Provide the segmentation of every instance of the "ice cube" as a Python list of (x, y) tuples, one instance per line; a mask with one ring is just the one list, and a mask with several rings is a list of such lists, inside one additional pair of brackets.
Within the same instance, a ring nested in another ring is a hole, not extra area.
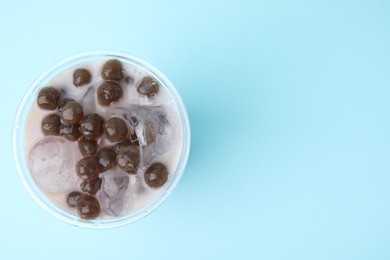
[(124, 197), (127, 189), (129, 185), (129, 175), (123, 171), (115, 170), (108, 170), (103, 174), (102, 179), (102, 186), (100, 190), (97, 195), (100, 202), (103, 210), (106, 214), (110, 215), (117, 216), (121, 213), (124, 203)]
[(149, 138), (149, 142), (154, 142), (157, 134), (162, 135), (167, 134), (167, 128), (170, 126), (168, 118), (162, 106), (146, 106), (132, 105), (127, 107), (117, 107), (111, 110), (109, 116), (115, 115), (120, 116), (129, 122), (131, 126), (135, 127), (135, 131), (141, 140), (143, 142), (147, 143)]
[(130, 138), (133, 143), (138, 141), (140, 149), (141, 158), (140, 163), (140, 169), (150, 163), (152, 159), (161, 157), (164, 154), (173, 146), (176, 138), (176, 131), (170, 123), (169, 118), (163, 107), (159, 106), (148, 106), (132, 105), (127, 107), (117, 107), (112, 110), (110, 115), (115, 115), (120, 116), (129, 122), (132, 128)]
[(28, 166), (32, 177), (36, 184), (42, 191), (58, 193), (61, 192), (66, 192), (77, 184), (78, 180), (75, 170), (75, 165), (78, 160), (82, 159), (76, 143), (67, 141), (60, 137), (50, 136), (52, 137), (46, 137), (35, 144), (30, 150), (28, 156)]
[(84, 114), (88, 114), (96, 112), (96, 101), (95, 90), (96, 88), (92, 86), (93, 87), (90, 87), (82, 98), (81, 97), (80, 103), (83, 107), (84, 111)]
[(156, 140), (156, 131), (152, 123), (152, 122), (141, 120), (140, 121), (134, 128), (134, 131), (137, 139), (139, 143), (142, 147), (153, 144)]
[[(148, 114), (152, 110), (157, 108), (155, 107), (130, 106), (126, 108), (122, 107), (117, 107), (110, 111), (110, 116), (116, 115), (121, 117), (128, 121), (130, 125), (131, 129), (130, 128), (131, 134), (130, 138), (133, 143), (138, 141), (141, 146), (145, 146), (154, 142), (156, 138), (155, 139), (155, 134), (156, 130), (151, 120), (148, 119)], [(158, 109), (162, 109), (159, 106)]]
[(130, 179), (129, 183), (129, 187), (128, 187), (124, 196), (124, 200), (123, 204), (122, 214), (128, 214), (134, 211), (136, 208), (139, 198), (140, 198), (145, 195), (146, 190), (142, 183), (141, 175), (137, 174), (138, 175), (130, 175), (129, 179)]

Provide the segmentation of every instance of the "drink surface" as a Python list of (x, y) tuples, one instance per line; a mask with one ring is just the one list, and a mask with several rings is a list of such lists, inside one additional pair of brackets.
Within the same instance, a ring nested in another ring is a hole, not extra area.
[[(100, 60), (80, 64), (61, 72), (46, 85), (56, 89), (60, 95), (58, 102), (63, 104), (50, 109), (42, 109), (37, 102), (33, 103), (26, 122), (25, 151), (30, 173), (35, 183), (50, 200), (61, 209), (84, 218), (96, 218), (101, 219), (126, 216), (143, 208), (157, 198), (167, 184), (172, 179), (179, 162), (182, 150), (183, 136), (182, 124), (177, 106), (166, 87), (146, 71), (131, 64), (121, 62), (122, 78), (112, 81), (104, 78), (103, 69), (108, 60)], [(69, 194), (73, 192), (79, 192), (95, 198), (99, 202), (100, 210), (98, 216), (84, 217), (80, 212), (88, 201), (75, 207), (69, 204)], [(85, 135), (88, 122), (85, 118), (95, 113), (104, 120), (103, 134), (91, 139)], [(80, 162), (91, 157), (99, 162), (96, 178), (84, 177), (80, 172)], [(117, 83), (121, 89), (121, 97), (109, 103), (98, 99), (103, 95), (102, 86)], [(48, 116), (54, 114), (60, 119), (59, 134), (45, 131), (43, 125)], [(80, 105), (83, 111), (80, 118), (69, 117), (67, 105), (70, 100)], [(77, 69), (86, 69), (90, 74), (90, 81), (79, 86), (74, 77)], [(110, 122), (125, 121), (125, 125), (113, 130), (121, 132), (123, 136), (111, 135)], [(123, 161), (132, 153), (137, 153), (138, 160), (131, 165), (132, 169), (126, 168), (128, 164), (122, 165)], [(86, 155), (79, 143), (90, 149), (89, 141), (97, 143), (97, 149)], [(107, 154), (104, 149), (115, 152), (113, 161), (107, 161), (107, 157), (98, 157)], [(83, 133), (68, 137), (70, 126)]]

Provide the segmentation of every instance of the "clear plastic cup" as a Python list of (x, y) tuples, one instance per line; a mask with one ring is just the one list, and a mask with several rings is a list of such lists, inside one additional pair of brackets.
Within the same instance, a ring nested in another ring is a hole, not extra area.
[[(148, 63), (141, 59), (131, 55), (119, 52), (107, 51), (95, 51), (82, 53), (66, 58), (51, 67), (39, 76), (28, 89), (23, 98), (18, 108), (13, 127), (13, 155), (20, 179), (23, 185), (30, 195), (42, 208), (55, 217), (65, 222), (76, 226), (97, 229), (117, 227), (134, 222), (144, 217), (150, 213), (163, 203), (172, 192), (178, 183), (186, 167), (190, 149), (190, 128), (189, 121), (186, 109), (180, 96), (175, 88), (169, 80), (157, 69)], [(25, 136), (26, 130), (24, 126), (33, 102), (36, 102), (36, 98), (38, 93), (41, 88), (46, 86), (52, 79), (60, 73), (78, 64), (102, 59), (116, 59), (134, 66), (148, 73), (158, 81), (161, 87), (165, 88), (176, 104), (181, 120), (183, 144), (178, 166), (174, 172), (170, 173), (170, 177), (160, 193), (152, 202), (139, 210), (128, 215), (115, 218), (105, 219), (84, 220), (56, 206), (40, 189), (35, 183), (30, 174), (28, 169), (25, 151)]]

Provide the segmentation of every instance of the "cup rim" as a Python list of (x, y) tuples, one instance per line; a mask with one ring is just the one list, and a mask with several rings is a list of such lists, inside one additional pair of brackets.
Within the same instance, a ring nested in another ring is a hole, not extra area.
[[(69, 56), (59, 61), (47, 69), (38, 76), (28, 88), (19, 104), (13, 124), (12, 137), (12, 142), (13, 156), (19, 177), (24, 187), (36, 203), (47, 212), (56, 218), (75, 226), (93, 229), (102, 229), (118, 227), (132, 223), (148, 215), (159, 207), (168, 197), (174, 190), (181, 178), (187, 165), (190, 149), (191, 141), (190, 124), (186, 108), (177, 90), (167, 77), (158, 69), (146, 61), (134, 55), (118, 51), (104, 50), (97, 50), (83, 52)], [(56, 71), (64, 71), (74, 65), (79, 64), (88, 59), (95, 59), (100, 58), (116, 58), (126, 61), (136, 66), (150, 74), (158, 80), (168, 92), (173, 99), (179, 112), (183, 134), (183, 144), (178, 165), (171, 178), (157, 197), (144, 207), (128, 215), (117, 218), (88, 220), (84, 220), (70, 213), (63, 210), (50, 201), (34, 182), (28, 170), (26, 160), (24, 157), (24, 142), (24, 123), (23, 116), (26, 117), (29, 112), (31, 107), (27, 104), (30, 99), (33, 98), (32, 93), (36, 90), (40, 89), (40, 83)]]

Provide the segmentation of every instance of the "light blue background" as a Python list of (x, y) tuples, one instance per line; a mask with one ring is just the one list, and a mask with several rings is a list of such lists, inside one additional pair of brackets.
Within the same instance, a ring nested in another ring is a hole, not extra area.
[[(3, 1), (0, 10), (0, 59), (1, 83), (0, 108), (1, 114), (0, 143), (1, 172), (0, 259), (80, 259), (85, 256), (89, 259), (370, 259), (390, 259), (390, 5), (390, 1), (307, 1), (303, 0), (245, 1), (110, 1), (69, 1), (65, 4), (51, 1)], [(55, 219), (34, 203), (20, 183), (13, 162), (11, 147), (12, 124), (18, 104), (27, 88), (42, 71), (66, 56), (91, 49), (108, 49), (125, 51), (144, 58), (165, 73), (177, 87), (188, 109), (193, 134), (191, 155), (185, 175), (175, 192), (158, 210), (139, 222), (117, 229), (100, 231), (77, 228)]]

